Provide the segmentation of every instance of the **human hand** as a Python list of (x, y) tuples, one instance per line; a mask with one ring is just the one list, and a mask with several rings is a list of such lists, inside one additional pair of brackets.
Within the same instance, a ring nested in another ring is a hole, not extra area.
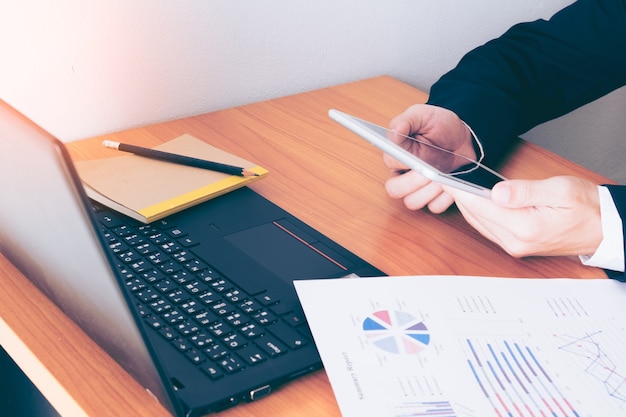
[(491, 200), (449, 187), (444, 186), (445, 192), (453, 197), (457, 206), (467, 222), (483, 235), (503, 248), (506, 252), (515, 257), (521, 257), (537, 255), (548, 256), (593, 255), (603, 238), (600, 214), (600, 205), (597, 186), (589, 181), (570, 176), (559, 176), (541, 180), (511, 180), (497, 183), (492, 190)]
[[(400, 135), (391, 134), (390, 139), (442, 171), (449, 172), (467, 163), (467, 159), (456, 157), (452, 154), (440, 151), (432, 153), (432, 149), (417, 142), (406, 138), (404, 136), (416, 137), (421, 141), (430, 143), (475, 161), (476, 156), (470, 131), (457, 115), (451, 111), (440, 107), (419, 104), (412, 106), (391, 121), (390, 128)], [(454, 203), (451, 196), (444, 192), (440, 184), (433, 182), (414, 171), (408, 170), (406, 166), (384, 153), (383, 158), (385, 163), (393, 172), (392, 176), (387, 180), (385, 187), (390, 197), (403, 200), (406, 207), (413, 210), (418, 210), (427, 206), (432, 213), (441, 213)]]

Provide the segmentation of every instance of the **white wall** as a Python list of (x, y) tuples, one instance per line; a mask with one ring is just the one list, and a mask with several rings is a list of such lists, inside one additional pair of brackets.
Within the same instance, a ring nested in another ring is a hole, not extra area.
[(2, 0), (0, 7), (0, 96), (61, 139), (67, 141), (304, 91), (382, 74), (389, 74), (425, 90), (468, 50), (500, 34), (515, 22), (549, 16), (573, 0), (399, 0), (387, 1), (365, 0), (254, 0)]

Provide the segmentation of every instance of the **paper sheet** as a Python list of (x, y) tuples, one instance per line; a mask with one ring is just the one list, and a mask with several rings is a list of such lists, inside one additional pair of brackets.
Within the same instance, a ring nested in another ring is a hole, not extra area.
[(393, 277), (295, 281), (296, 287), (339, 405), (344, 417), (381, 416), (401, 417), (576, 416), (626, 416), (626, 285), (612, 280), (538, 279), (441, 277)]

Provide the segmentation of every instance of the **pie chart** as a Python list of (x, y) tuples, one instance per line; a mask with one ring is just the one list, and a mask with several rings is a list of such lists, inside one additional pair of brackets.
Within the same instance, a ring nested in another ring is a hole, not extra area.
[(362, 327), (365, 337), (374, 345), (378, 348), (389, 353), (396, 354), (406, 354), (410, 355), (419, 353), (426, 349), (430, 341), (430, 335), (426, 326), (418, 319), (414, 316), (403, 311), (391, 310), (381, 310), (373, 313), (366, 318), (363, 322)]

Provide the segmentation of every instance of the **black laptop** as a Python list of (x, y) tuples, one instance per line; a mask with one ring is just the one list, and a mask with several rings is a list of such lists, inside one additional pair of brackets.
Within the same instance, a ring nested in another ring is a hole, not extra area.
[(277, 386), (322, 367), (292, 283), (293, 279), (380, 276), (382, 272), (246, 187), (146, 226), (87, 200), (64, 145), (5, 103), (0, 100), (0, 250), (117, 361), (176, 416), (197, 416), (226, 409), (240, 402), (259, 399), (271, 393)]

